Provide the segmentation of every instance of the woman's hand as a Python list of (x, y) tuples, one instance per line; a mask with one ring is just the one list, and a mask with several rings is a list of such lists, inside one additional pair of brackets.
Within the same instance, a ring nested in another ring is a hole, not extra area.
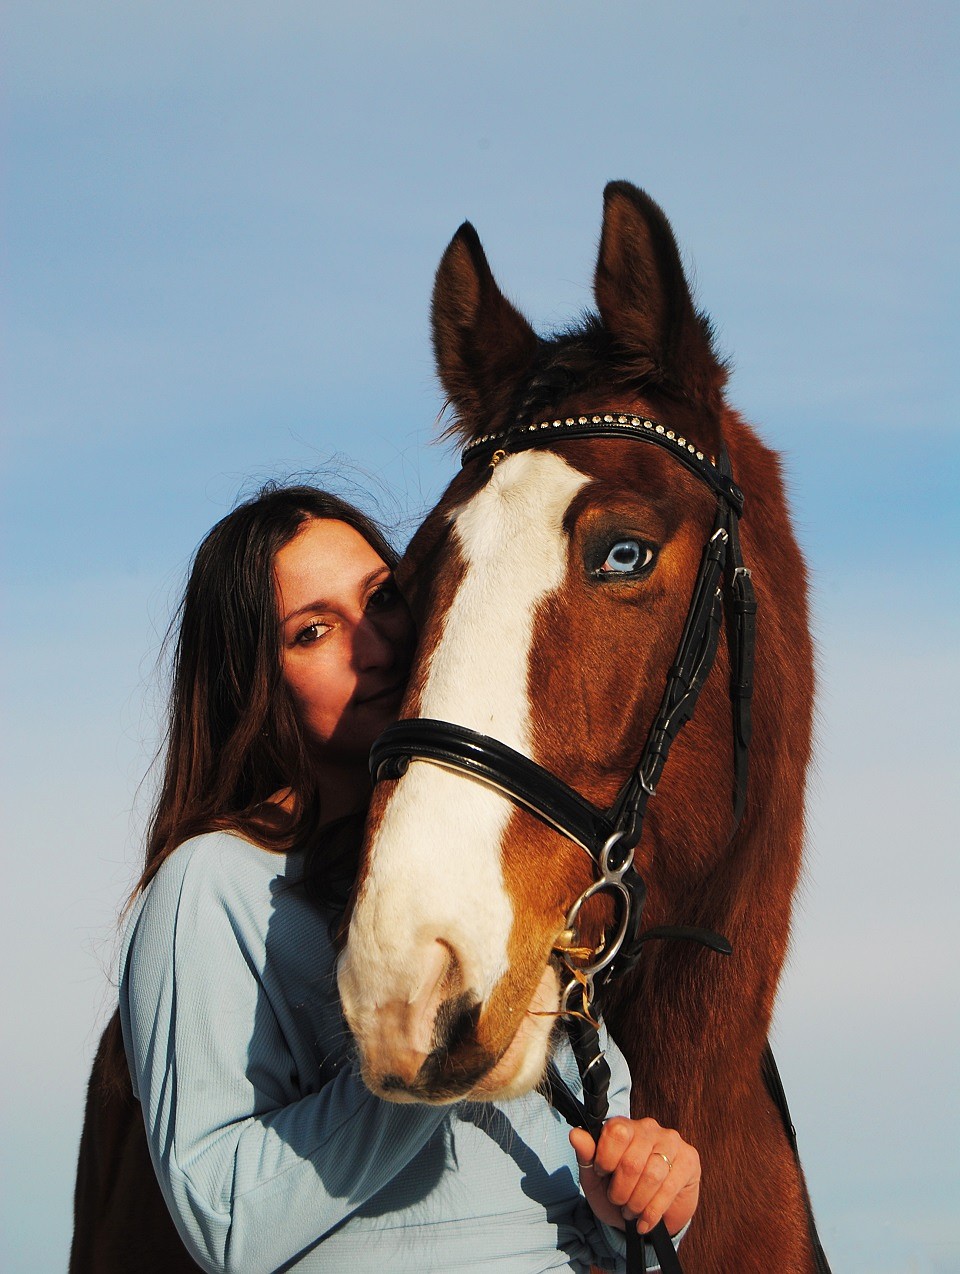
[(652, 1118), (637, 1120), (615, 1117), (605, 1123), (598, 1142), (584, 1129), (572, 1129), (569, 1138), (578, 1159), (581, 1188), (597, 1219), (623, 1230), (626, 1221), (638, 1218), (637, 1230), (647, 1234), (662, 1218), (671, 1236), (677, 1234), (692, 1217), (698, 1204), (701, 1171), (698, 1152), (685, 1142), (676, 1131), (664, 1129)]

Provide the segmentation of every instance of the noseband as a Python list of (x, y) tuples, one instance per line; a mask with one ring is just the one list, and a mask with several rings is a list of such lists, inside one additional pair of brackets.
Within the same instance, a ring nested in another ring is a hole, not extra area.
[(743, 562), (738, 535), (744, 495), (734, 482), (725, 451), (714, 462), (688, 440), (650, 418), (610, 413), (534, 423), (479, 437), (462, 452), (463, 466), (485, 458), (492, 469), (509, 453), (555, 445), (569, 439), (629, 438), (665, 449), (710, 488), (718, 498), (714, 524), (703, 551), (681, 639), (639, 761), (609, 809), (598, 808), (555, 775), (503, 742), (456, 724), (424, 718), (400, 720), (386, 729), (373, 745), (369, 762), (374, 781), (399, 778), (414, 759), (457, 771), (493, 787), (584, 848), (594, 861), (598, 877), (569, 910), (565, 927), (575, 932), (579, 912), (588, 898), (603, 892), (614, 896), (616, 918), (590, 964), (577, 966), (564, 956), (572, 977), (562, 996), (561, 1012), (592, 1017), (595, 999), (604, 984), (634, 966), (644, 941), (658, 937), (687, 937), (728, 953), (729, 943), (706, 929), (671, 926), (639, 932), (646, 888), (632, 861), (641, 837), (647, 802), (654, 795), (673, 740), (690, 717), (715, 657), (726, 602), (731, 667), (734, 773), (732, 800), (734, 830), (745, 803), (750, 735), (756, 603), (750, 574)]

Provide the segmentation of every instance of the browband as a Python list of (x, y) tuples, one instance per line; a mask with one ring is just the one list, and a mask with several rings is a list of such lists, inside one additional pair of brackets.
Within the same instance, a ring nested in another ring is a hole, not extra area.
[(656, 444), (666, 449), (735, 509), (738, 515), (742, 513), (744, 498), (742, 491), (716, 461), (697, 448), (694, 443), (653, 419), (625, 413), (607, 413), (600, 415), (570, 417), (516, 426), (494, 433), (480, 436), (465, 447), (461, 456), (461, 465), (488, 453), (493, 454), (502, 449), (509, 453), (549, 445), (552, 435), (563, 438), (627, 437)]

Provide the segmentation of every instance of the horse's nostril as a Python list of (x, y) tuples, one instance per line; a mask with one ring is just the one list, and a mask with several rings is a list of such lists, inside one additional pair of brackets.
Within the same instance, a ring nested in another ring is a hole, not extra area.
[(480, 1003), (467, 992), (441, 1002), (437, 1012), (434, 1025), (433, 1040), (435, 1050), (442, 1050), (449, 1053), (467, 1041), (476, 1030), (480, 1012)]

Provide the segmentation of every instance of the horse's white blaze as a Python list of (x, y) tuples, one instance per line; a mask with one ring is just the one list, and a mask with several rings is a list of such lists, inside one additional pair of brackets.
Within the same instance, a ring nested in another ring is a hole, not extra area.
[[(410, 1005), (423, 996), (424, 952), (438, 940), (451, 946), (460, 964), (464, 989), (485, 1000), (506, 970), (513, 911), (501, 870), (500, 843), (514, 806), (508, 799), (481, 784), (428, 763), (414, 762), (391, 794), (372, 851), (368, 874), (355, 910), (340, 973), (341, 994), (351, 1024), (365, 1050), (379, 1034), (377, 1014), (385, 1005)], [(563, 584), (568, 554), (562, 519), (573, 497), (588, 479), (551, 452), (526, 452), (503, 459), (483, 489), (450, 517), (466, 569), (428, 666), (420, 710), (422, 716), (455, 722), (492, 736), (531, 756), (528, 668), (536, 606)]]

